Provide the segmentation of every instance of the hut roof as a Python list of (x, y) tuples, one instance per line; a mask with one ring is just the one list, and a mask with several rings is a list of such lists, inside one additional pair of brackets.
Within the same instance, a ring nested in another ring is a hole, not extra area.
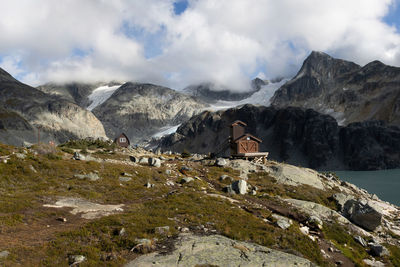
[(243, 126), (247, 126), (247, 124), (239, 120), (234, 121), (231, 125), (232, 126), (234, 126), (240, 124)]
[(248, 137), (258, 142), (259, 143), (263, 142), (262, 141), (262, 140), (250, 134), (245, 134), (235, 140), (233, 141), (236, 143), (243, 139)]

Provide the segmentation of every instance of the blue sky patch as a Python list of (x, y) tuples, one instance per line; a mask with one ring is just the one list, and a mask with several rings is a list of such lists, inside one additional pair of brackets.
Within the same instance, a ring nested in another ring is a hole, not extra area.
[(173, 3), (174, 7), (174, 12), (176, 15), (180, 15), (181, 14), (187, 9), (188, 5), (188, 1), (186, 0), (179, 0), (181, 1), (177, 1)]

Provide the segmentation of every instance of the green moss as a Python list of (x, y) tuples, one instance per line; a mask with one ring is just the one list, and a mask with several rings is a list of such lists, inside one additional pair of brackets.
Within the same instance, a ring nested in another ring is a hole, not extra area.
[(400, 248), (397, 246), (386, 244), (385, 243), (385, 247), (387, 247), (390, 252), (389, 260), (394, 265), (392, 266), (400, 267)]
[(354, 240), (354, 237), (347, 233), (346, 229), (342, 226), (336, 223), (334, 224), (324, 224), (323, 232), (326, 238), (332, 241), (335, 245), (346, 257), (350, 259), (358, 266), (362, 266), (366, 265), (361, 261), (369, 256), (364, 247), (363, 247)]

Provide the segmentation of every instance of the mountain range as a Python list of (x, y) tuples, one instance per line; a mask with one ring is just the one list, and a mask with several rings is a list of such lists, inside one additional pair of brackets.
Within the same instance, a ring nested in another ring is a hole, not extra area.
[[(132, 144), (142, 143), (162, 134), (171, 132), (178, 128), (177, 133), (151, 144), (160, 145), (165, 149), (181, 150), (187, 148), (194, 152), (212, 152), (229, 134), (220, 127), (228, 125), (229, 120), (241, 119), (253, 127), (254, 132), (264, 140), (263, 148), (271, 152), (273, 158), (316, 168), (327, 168), (374, 169), (398, 167), (398, 154), (393, 151), (398, 143), (398, 127), (400, 123), (400, 68), (385, 65), (377, 60), (362, 67), (352, 62), (334, 58), (324, 53), (313, 51), (305, 60), (297, 75), (289, 80), (269, 81), (256, 78), (249, 85), (249, 89), (239, 93), (208, 82), (189, 86), (180, 91), (153, 84), (129, 82), (70, 83), (64, 84), (50, 83), (34, 88), (18, 81), (5, 71), (0, 68), (0, 141), (20, 146), (24, 141), (37, 142), (39, 130), (41, 139), (58, 143), (71, 139), (90, 137), (112, 139), (122, 132), (126, 133)], [(242, 107), (247, 103), (272, 107)], [(211, 142), (204, 142), (205, 135)]]

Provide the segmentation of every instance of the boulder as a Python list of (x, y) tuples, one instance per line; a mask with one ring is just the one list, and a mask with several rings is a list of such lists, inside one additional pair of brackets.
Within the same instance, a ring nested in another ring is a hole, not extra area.
[(232, 185), (229, 185), (223, 188), (224, 193), (225, 192), (229, 194), (236, 194), (232, 187)]
[(349, 200), (354, 199), (354, 197), (353, 196), (341, 193), (334, 193), (331, 198), (336, 202), (340, 210), (343, 211), (344, 204)]
[(373, 256), (381, 257), (382, 256), (388, 255), (390, 254), (388, 250), (383, 246), (379, 244), (375, 243), (370, 245), (370, 254)]
[(138, 163), (141, 164), (148, 164), (149, 160), (148, 158), (144, 157), (143, 157), (139, 159)]
[(276, 221), (277, 226), (278, 226), (282, 229), (286, 229), (290, 227), (292, 224), (293, 223), (291, 219), (287, 218), (286, 217), (275, 214), (272, 215), (272, 217), (277, 220)]
[(151, 266), (155, 267), (168, 266), (240, 266), (244, 267), (257, 266), (288, 266), (309, 267), (314, 265), (309, 260), (290, 254), (251, 243), (233, 240), (223, 236), (217, 235), (197, 236), (185, 233), (180, 235), (175, 239), (174, 250), (168, 253), (156, 252), (140, 256), (127, 264), (126, 267), (138, 267)]
[(82, 255), (70, 255), (68, 258), (70, 266), (71, 265), (77, 265), (85, 261), (86, 259), (86, 257)]
[(138, 163), (139, 161), (139, 159), (137, 157), (133, 156), (129, 156), (130, 160), (135, 163)]
[(183, 184), (188, 183), (193, 181), (195, 180), (191, 177), (185, 177), (181, 179), (180, 183)]
[(323, 221), (317, 216), (313, 215), (311, 215), (308, 220), (308, 221), (310, 225), (318, 227), (320, 229), (322, 229), (323, 225)]
[(151, 166), (156, 167), (161, 167), (161, 160), (158, 158), (149, 158), (148, 160), (148, 164)]
[(145, 185), (146, 188), (151, 188), (155, 186), (156, 185), (149, 183), (151, 182), (147, 182)]
[(354, 240), (360, 244), (364, 247), (367, 247), (367, 242), (360, 236), (356, 236), (355, 235)]
[(194, 169), (192, 168), (187, 166), (183, 166), (180, 168), (180, 172), (191, 171)]
[(170, 175), (172, 174), (172, 170), (168, 169), (166, 171), (165, 169), (165, 174), (169, 176)]
[(384, 267), (386, 266), (383, 262), (379, 261), (372, 260), (368, 259), (364, 259), (363, 261), (367, 266), (378, 267)]
[(74, 160), (85, 160), (85, 156), (77, 152), (74, 152), (73, 157)]
[(121, 176), (120, 178), (119, 176), (119, 181), (122, 182), (128, 182), (132, 180), (132, 178), (131, 177)]
[(242, 194), (242, 195), (247, 193), (247, 182), (244, 180), (239, 180), (232, 183), (232, 189), (238, 194)]
[(369, 231), (374, 231), (381, 223), (382, 215), (377, 211), (373, 208), (367, 204), (363, 204), (360, 202), (352, 199), (347, 201), (344, 205), (343, 210), (343, 215), (349, 219), (352, 222)]
[(216, 161), (216, 165), (220, 167), (222, 167), (226, 166), (228, 162), (227, 161), (226, 159), (222, 158), (218, 158)]

